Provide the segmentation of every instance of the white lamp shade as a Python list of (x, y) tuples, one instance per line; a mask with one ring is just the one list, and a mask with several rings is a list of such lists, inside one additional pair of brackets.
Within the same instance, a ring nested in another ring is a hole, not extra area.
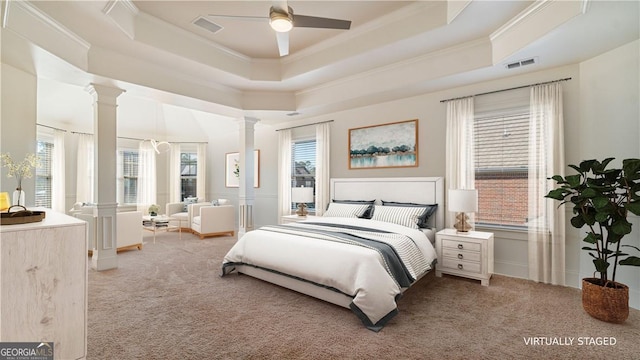
[(291, 201), (297, 203), (309, 203), (314, 201), (313, 192), (313, 188), (309, 187), (295, 187), (291, 189)]
[(448, 210), (452, 212), (477, 212), (478, 208), (478, 198), (476, 189), (453, 189), (448, 191)]

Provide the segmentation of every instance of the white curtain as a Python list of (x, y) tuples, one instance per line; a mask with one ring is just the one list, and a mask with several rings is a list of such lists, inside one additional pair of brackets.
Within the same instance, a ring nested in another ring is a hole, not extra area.
[[(474, 101), (473, 97), (466, 98), (448, 101), (446, 116), (447, 120), (446, 127), (446, 189), (475, 189), (474, 140), (473, 132), (474, 126)], [(446, 211), (446, 219), (445, 223), (447, 228), (452, 228), (455, 222), (455, 214)], [(473, 222), (473, 214), (469, 213), (470, 222)]]
[(78, 134), (77, 163), (76, 190), (76, 201), (79, 202), (93, 203), (94, 189), (94, 140), (93, 135), (87, 134)]
[(140, 142), (138, 158), (137, 198), (137, 208), (145, 214), (148, 210), (149, 205), (156, 203), (156, 152), (150, 141), (146, 140)]
[(316, 125), (316, 180), (315, 207), (317, 216), (322, 216), (325, 210), (327, 205), (330, 201), (330, 123), (322, 123)]
[(181, 144), (172, 143), (170, 144), (169, 173), (169, 202), (173, 203), (182, 201), (181, 196), (181, 176), (180, 172), (181, 158)]
[(52, 209), (58, 212), (65, 213), (66, 211), (65, 167), (65, 131), (59, 130), (54, 130), (53, 139), (53, 148), (51, 168), (52, 182)]
[(278, 180), (278, 186), (279, 190), (278, 193), (279, 215), (289, 215), (291, 212), (291, 172), (292, 166), (291, 161), (292, 157), (291, 146), (291, 130), (289, 129), (278, 131), (279, 137), (279, 150), (278, 167), (279, 171)]
[(562, 90), (561, 83), (555, 83), (531, 87), (530, 104), (529, 148), (528, 212), (529, 278), (535, 281), (560, 285), (565, 285), (565, 227), (564, 206), (558, 207), (554, 200), (543, 197), (554, 187), (554, 181), (547, 179), (555, 174), (564, 175), (564, 147)]
[(197, 176), (196, 185), (197, 187), (196, 192), (196, 196), (200, 199), (206, 199), (206, 163), (207, 143), (199, 143), (197, 149)]

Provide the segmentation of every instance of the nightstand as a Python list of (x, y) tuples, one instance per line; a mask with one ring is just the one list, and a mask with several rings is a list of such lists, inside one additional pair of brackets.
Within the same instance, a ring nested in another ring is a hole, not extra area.
[(295, 215), (287, 215), (281, 216), (280, 223), (283, 224), (296, 222), (306, 220), (312, 220), (321, 218), (320, 216), (308, 215), (303, 217), (293, 214)]
[(475, 279), (480, 280), (483, 286), (488, 286), (493, 272), (494, 262), (494, 237), (493, 233), (475, 231), (471, 231), (465, 234), (460, 234), (454, 229), (446, 229), (439, 231), (436, 235), (436, 249), (438, 257), (438, 262), (436, 266), (436, 276), (441, 277), (443, 273)]

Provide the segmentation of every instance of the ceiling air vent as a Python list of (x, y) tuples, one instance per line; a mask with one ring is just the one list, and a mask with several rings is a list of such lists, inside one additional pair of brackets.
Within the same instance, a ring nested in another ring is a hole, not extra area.
[(506, 68), (509, 69), (520, 68), (518, 67), (534, 64), (537, 62), (537, 58), (531, 58), (529, 59), (521, 60), (514, 62), (506, 64)]
[(203, 17), (200, 17), (193, 21), (193, 25), (194, 24), (203, 28), (215, 34), (219, 31), (223, 29), (223, 27)]

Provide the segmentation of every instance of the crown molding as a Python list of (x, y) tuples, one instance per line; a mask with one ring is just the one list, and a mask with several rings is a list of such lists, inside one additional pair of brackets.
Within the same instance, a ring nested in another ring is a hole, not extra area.
[(23, 1), (7, 0), (5, 7), (5, 17), (3, 20), (3, 27), (15, 30), (20, 34), (25, 35), (22, 31), (18, 30), (18, 24), (13, 24), (12, 19), (19, 16), (15, 13), (20, 11), (24, 14), (39, 22), (40, 24), (49, 28), (70, 41), (86, 50), (90, 49), (91, 44), (52, 18), (32, 4), (30, 1)]
[(489, 37), (494, 46), (494, 64), (498, 63), (516, 51), (547, 34), (557, 27), (565, 23), (573, 18), (586, 12), (588, 7), (588, 0), (574, 1), (544, 0), (538, 0), (489, 35)]

